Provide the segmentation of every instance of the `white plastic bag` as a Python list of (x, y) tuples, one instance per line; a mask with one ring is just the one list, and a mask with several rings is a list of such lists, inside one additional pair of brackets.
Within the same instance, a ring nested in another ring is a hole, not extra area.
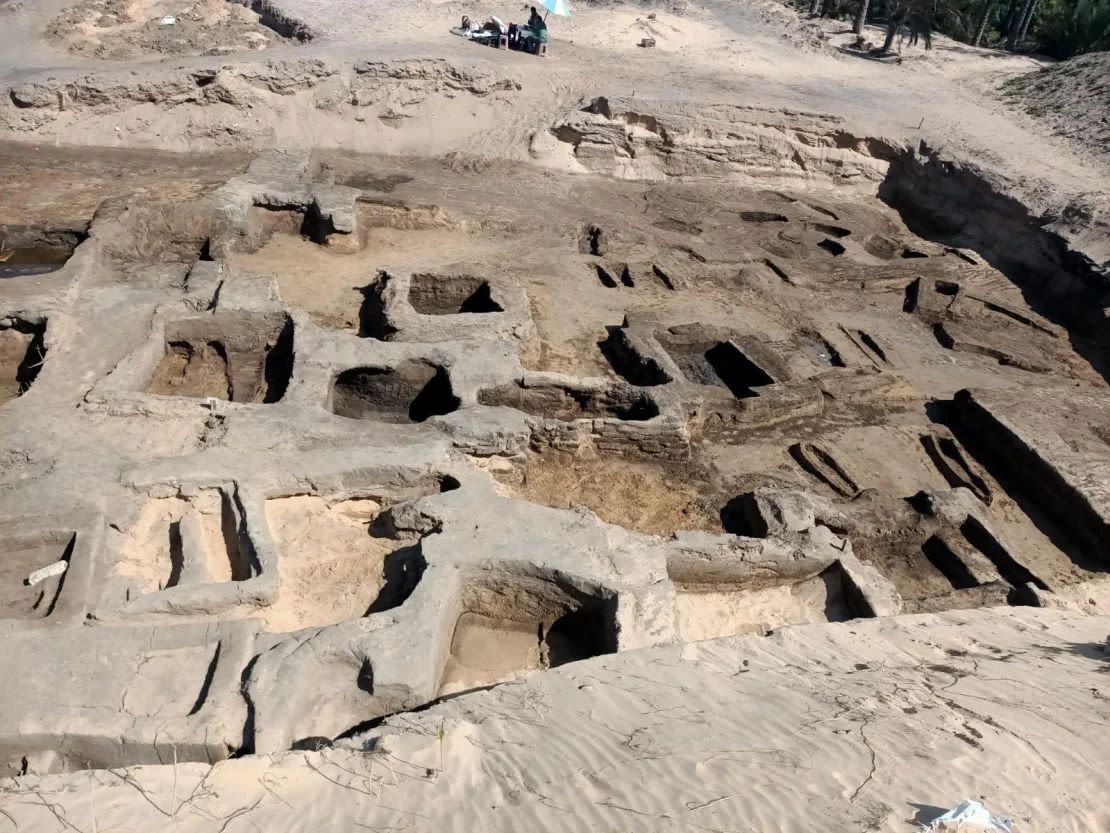
[(940, 816), (924, 827), (924, 830), (939, 833), (1013, 833), (1013, 824), (1011, 820), (991, 815), (981, 803), (968, 799)]

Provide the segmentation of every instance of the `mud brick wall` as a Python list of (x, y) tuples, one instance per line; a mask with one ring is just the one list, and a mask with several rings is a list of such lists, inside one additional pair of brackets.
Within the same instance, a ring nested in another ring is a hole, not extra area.
[(588, 433), (585, 427), (585, 421), (574, 421), (545, 420), (532, 424), (531, 446), (535, 450), (541, 450), (549, 448), (572, 453), (577, 453), (588, 440)]
[(714, 439), (728, 439), (740, 436), (751, 429), (802, 418), (819, 416), (823, 411), (824, 405), (821, 393), (815, 386), (800, 389), (779, 391), (774, 393), (728, 403), (706, 403), (701, 428), (705, 436)]
[(567, 422), (548, 420), (533, 426), (532, 447), (537, 450), (548, 448), (575, 453), (591, 444), (599, 453), (613, 453), (621, 456), (646, 457), (680, 460), (688, 458), (690, 449), (688, 434), (683, 423), (664, 420), (636, 422), (611, 419), (596, 419)]

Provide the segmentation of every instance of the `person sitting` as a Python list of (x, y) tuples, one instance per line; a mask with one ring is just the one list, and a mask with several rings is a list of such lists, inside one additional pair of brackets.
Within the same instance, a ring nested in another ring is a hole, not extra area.
[(539, 43), (548, 43), (548, 32), (544, 18), (538, 14), (536, 7), (532, 6), (530, 10), (531, 13), (524, 32), (523, 47), (526, 51), (533, 52), (537, 52)]

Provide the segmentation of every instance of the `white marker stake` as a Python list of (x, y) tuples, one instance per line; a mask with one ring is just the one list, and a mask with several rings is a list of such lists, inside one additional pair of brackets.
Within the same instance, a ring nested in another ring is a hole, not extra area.
[(62, 574), (66, 572), (68, 568), (68, 562), (64, 560), (59, 560), (30, 574), (25, 581), (28, 586), (33, 586), (48, 578)]

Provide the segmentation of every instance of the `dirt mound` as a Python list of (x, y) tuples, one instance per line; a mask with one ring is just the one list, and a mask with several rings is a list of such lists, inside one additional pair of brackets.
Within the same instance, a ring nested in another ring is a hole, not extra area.
[(1099, 52), (1081, 56), (1011, 80), (1003, 88), (1010, 101), (1051, 126), (1055, 132), (1078, 142), (1104, 159), (1110, 161), (1110, 52)]
[[(217, 67), (157, 67), (138, 75), (116, 69), (67, 78), (44, 75), (12, 87), (0, 100), (0, 130), (41, 135), (54, 129), (65, 129), (69, 142), (97, 144), (134, 136), (137, 129), (172, 138), (178, 149), (265, 141), (289, 130), (299, 135), (283, 138), (290, 143), (320, 141), (304, 134), (322, 131), (336, 145), (373, 134), (380, 148), (401, 141), (435, 141), (445, 148), (459, 135), (459, 127), (442, 128), (448, 113), (459, 116), (451, 124), (476, 132), (503, 113), (505, 97), (515, 95), (523, 86), (504, 66), (476, 60), (458, 63), (442, 59), (410, 58), (343, 64), (316, 57), (290, 59), (240, 62)], [(61, 122), (81, 121), (80, 129), (63, 128)], [(313, 111), (313, 119), (299, 118), (305, 106)], [(482, 100), (476, 117), (476, 99)]]
[[(1001, 617), (985, 612), (883, 619), (846, 626), (805, 626), (786, 629), (772, 637), (749, 637), (598, 658), (444, 702), (428, 710), (396, 717), (348, 742), (309, 739), (300, 750), (271, 758), (248, 756), (214, 766), (205, 762), (47, 776), (30, 775), (8, 781), (0, 806), (23, 829), (48, 829), (54, 818), (84, 819), (93, 805), (100, 828), (160, 829), (176, 804), (175, 831), (199, 833), (226, 823), (227, 830), (386, 829), (411, 816), (413, 832), (464, 826), (489, 832), (565, 830), (551, 807), (572, 807), (600, 830), (632, 829), (630, 816), (659, 818), (634, 829), (770, 829), (762, 820), (774, 814), (777, 830), (911, 830), (910, 818), (929, 822), (965, 793), (982, 794), (990, 811), (1018, 819), (1053, 818), (1053, 829), (1104, 830), (1107, 813), (1102, 801), (1068, 801), (1068, 787), (1092, 796), (1104, 795), (1108, 780), (1098, 752), (1110, 738), (1100, 714), (1107, 663), (1103, 621), (1024, 608)], [(540, 773), (540, 785), (526, 784), (502, 805), (476, 799), (475, 773)], [(476, 636), (501, 640), (501, 650), (523, 645), (525, 633), (480, 629)], [(798, 801), (795, 773), (802, 769), (818, 799)], [(352, 801), (355, 790), (381, 792), (382, 800)], [(1006, 687), (981, 681), (974, 669), (990, 679), (1017, 679)], [(912, 773), (905, 766), (905, 749), (916, 750)], [(739, 781), (749, 786), (740, 796), (730, 792)], [(605, 779), (584, 776), (603, 765)], [(1011, 763), (1001, 775), (992, 761)]]
[(885, 175), (886, 160), (896, 151), (884, 143), (854, 136), (846, 130), (842, 119), (822, 113), (700, 102), (696, 105), (645, 98), (600, 96), (582, 101), (548, 128), (535, 134), (531, 146), (532, 157), (546, 164), (634, 179), (680, 178), (728, 175), (738, 179), (760, 180), (770, 177), (830, 178), (839, 185), (869, 187)]
[(682, 0), (579, 0), (575, 5), (587, 8), (607, 9), (619, 6), (634, 6), (648, 9), (663, 10), (673, 14), (683, 14), (688, 10), (690, 4)]
[(81, 0), (57, 16), (47, 28), (47, 39), (75, 54), (113, 60), (129, 60), (150, 53), (173, 55), (214, 55), (261, 49), (308, 38), (274, 23), (242, 4), (217, 0), (194, 0), (183, 7), (159, 0)]

